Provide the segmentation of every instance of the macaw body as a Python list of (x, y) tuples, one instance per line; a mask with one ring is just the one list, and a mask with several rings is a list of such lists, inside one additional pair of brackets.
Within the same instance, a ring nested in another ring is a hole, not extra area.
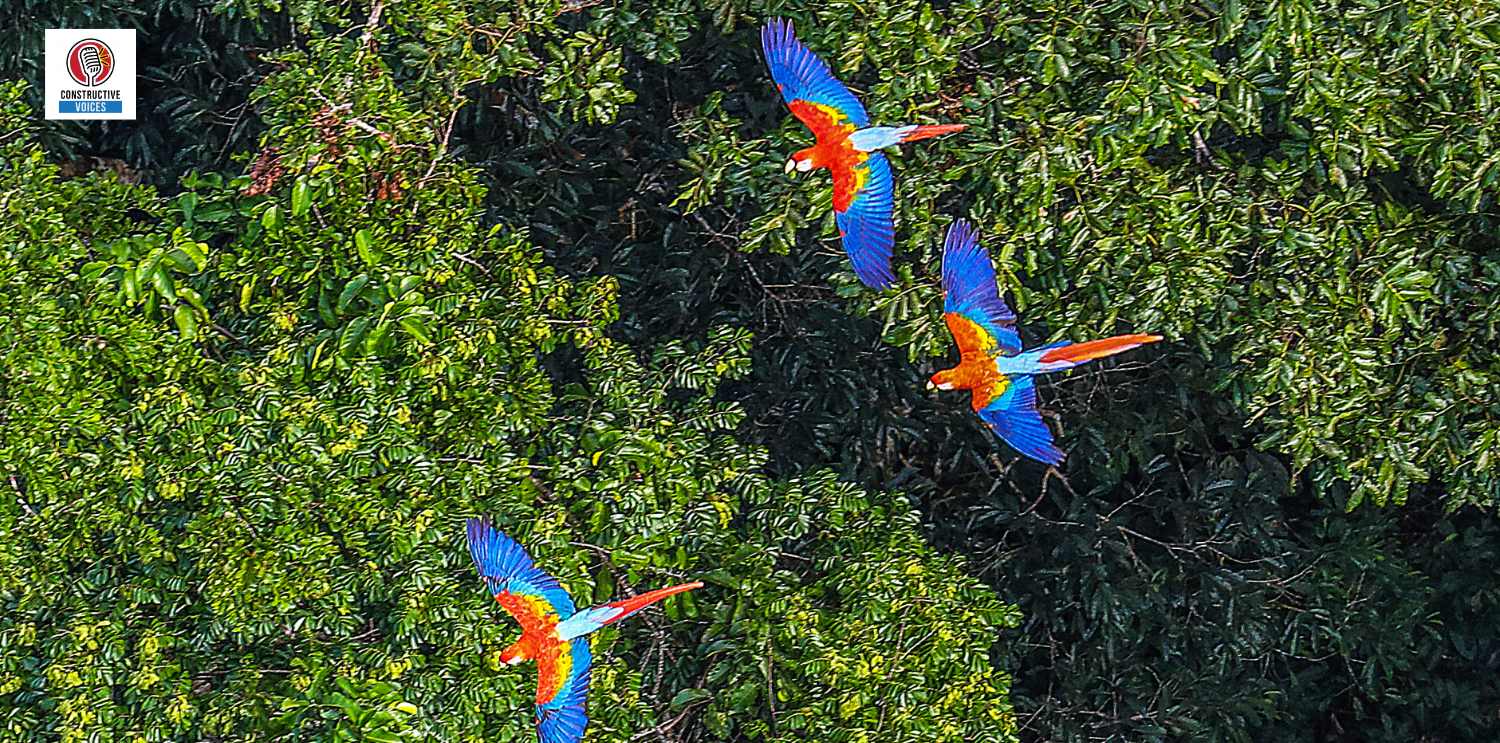
[(520, 638), (502, 651), (499, 659), (508, 666), (532, 659), (538, 663), (538, 679), (536, 695), (538, 736), (541, 743), (579, 743), (588, 721), (586, 708), (591, 662), (588, 634), (619, 621), (668, 596), (701, 587), (702, 583), (694, 582), (651, 591), (641, 595), (577, 611), (568, 593), (554, 577), (538, 569), (522, 546), (481, 519), (472, 518), (467, 520), (467, 537), (471, 556), (497, 602), (523, 629)]
[(785, 164), (787, 173), (829, 169), (833, 179), (833, 207), (843, 246), (859, 279), (873, 288), (886, 288), (895, 282), (890, 265), (894, 246), (894, 190), (889, 162), (879, 149), (963, 130), (964, 125), (872, 126), (861, 102), (831, 72), (828, 66), (794, 36), (791, 22), (773, 18), (762, 30), (762, 42), (767, 64), (781, 94), (793, 114), (815, 135), (816, 144), (793, 154)]
[(1088, 362), (1161, 340), (1161, 335), (1131, 334), (1080, 343), (1059, 342), (1024, 352), (1015, 326), (1016, 316), (1000, 297), (988, 255), (980, 248), (974, 230), (968, 222), (959, 219), (949, 230), (943, 253), (944, 319), (961, 352), (959, 366), (934, 373), (929, 384), (934, 389), (971, 391), (971, 407), (997, 435), (1022, 454), (1051, 465), (1060, 464), (1064, 456), (1036, 409), (1035, 375), (1069, 369)]

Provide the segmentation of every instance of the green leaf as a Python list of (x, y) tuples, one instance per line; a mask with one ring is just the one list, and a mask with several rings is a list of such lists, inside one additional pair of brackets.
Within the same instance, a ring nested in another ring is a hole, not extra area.
[(253, 295), (257, 277), (252, 277), (250, 281), (244, 284), (240, 287), (239, 298), (239, 308), (242, 312), (247, 310)]
[(381, 321), (368, 333), (364, 341), (366, 353), (373, 354), (378, 353), (382, 344), (388, 336), (391, 324), (388, 322)]
[(317, 292), (317, 310), (325, 325), (332, 327), (337, 326), (339, 322), (334, 306), (334, 300), (330, 298), (331, 293), (326, 286), (320, 286)]
[(122, 283), (126, 296), (132, 304), (137, 303), (140, 298), (139, 286), (137, 280), (135, 270), (126, 269), (123, 274)]
[(292, 214), (294, 218), (300, 217), (306, 214), (311, 204), (311, 190), (306, 178), (298, 177), (294, 183), (291, 200)]
[(206, 315), (207, 315), (207, 309), (200, 294), (193, 288), (186, 286), (179, 286), (175, 288), (177, 296)]
[(350, 304), (359, 294), (369, 282), (370, 278), (367, 274), (360, 274), (349, 281), (341, 292), (337, 302), (336, 308), (339, 313), (345, 313)]
[(196, 340), (197, 334), (198, 322), (193, 309), (186, 304), (178, 304), (173, 313), (173, 318), (183, 338), (189, 340)]
[(151, 276), (153, 286), (159, 295), (170, 304), (177, 302), (177, 296), (174, 287), (174, 283), (168, 272), (163, 268), (158, 266)]
[(194, 218), (194, 214), (199, 200), (198, 194), (191, 192), (185, 192), (180, 195), (177, 200), (178, 206), (186, 222), (192, 222)]
[(399, 324), (406, 332), (421, 344), (427, 345), (432, 342), (425, 324), (420, 318), (409, 316), (400, 319)]
[(193, 262), (196, 271), (201, 271), (207, 266), (207, 256), (204, 244), (198, 243), (189, 239), (175, 243), (175, 247), (186, 255)]
[(678, 692), (672, 699), (668, 707), (675, 711), (680, 710), (691, 703), (712, 698), (713, 694), (706, 690), (699, 688), (689, 688)]
[(364, 228), (360, 228), (355, 233), (355, 241), (357, 252), (361, 259), (368, 265), (373, 266), (377, 264), (378, 260), (375, 252), (372, 247), (371, 236), (368, 230)]
[(352, 358), (361, 348), (372, 319), (368, 317), (361, 317), (352, 321), (345, 329), (340, 339), (339, 348), (339, 355), (345, 358)]

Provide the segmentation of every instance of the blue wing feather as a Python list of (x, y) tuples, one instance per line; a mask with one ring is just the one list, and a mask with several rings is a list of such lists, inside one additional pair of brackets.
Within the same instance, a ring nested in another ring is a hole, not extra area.
[(762, 44), (768, 67), (786, 103), (790, 104), (799, 99), (832, 107), (838, 110), (857, 128), (869, 125), (869, 117), (859, 99), (833, 76), (828, 66), (795, 37), (791, 22), (777, 18), (769, 21), (762, 30)]
[(893, 179), (889, 163), (882, 153), (871, 153), (857, 169), (866, 170), (863, 186), (844, 212), (835, 212), (836, 221), (842, 237), (843, 246), (850, 259), (856, 274), (864, 284), (878, 289), (888, 288), (895, 282), (891, 267), (895, 237), (893, 220), (894, 204)]
[(994, 431), (1002, 439), (1019, 452), (1029, 457), (1054, 466), (1060, 464), (1064, 457), (1063, 452), (1055, 446), (1053, 436), (1036, 409), (1036, 393), (1033, 376), (1023, 375), (1013, 378), (1004, 393), (977, 412), (980, 416)]
[(993, 267), (987, 252), (980, 247), (974, 227), (967, 220), (956, 220), (950, 228), (945, 241), (942, 266), (943, 282), (945, 294), (944, 312), (960, 314), (983, 328), (993, 337), (1007, 356), (1021, 352), (1021, 341), (1014, 327), (1017, 317), (1000, 296)]
[(580, 637), (571, 641), (572, 665), (572, 674), (548, 703), (538, 705), (537, 713), (538, 736), (540, 743), (580, 743), (588, 722), (587, 701), (591, 676), (591, 657), (588, 637)]
[(532, 559), (521, 545), (482, 519), (470, 518), (467, 522), (467, 535), (471, 556), (492, 593), (497, 595), (502, 591), (523, 595), (541, 596), (554, 608), (560, 620), (565, 620), (576, 611), (572, 599), (555, 578), (537, 568)]

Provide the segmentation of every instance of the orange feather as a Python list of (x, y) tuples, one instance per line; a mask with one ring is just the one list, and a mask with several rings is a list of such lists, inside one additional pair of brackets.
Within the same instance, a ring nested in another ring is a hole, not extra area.
[(922, 125), (902, 139), (903, 142), (911, 142), (926, 139), (964, 130), (967, 125), (959, 124), (946, 124), (944, 125)]
[(1049, 351), (1039, 359), (1044, 363), (1059, 361), (1082, 362), (1102, 358), (1147, 344), (1162, 340), (1162, 336), (1143, 334), (1127, 334), (1104, 339), (1066, 345)]
[(653, 590), (628, 599), (612, 602), (608, 605), (622, 610), (622, 614), (604, 623), (609, 624), (630, 615), (651, 604), (676, 594), (702, 587), (704, 583), (694, 582)]

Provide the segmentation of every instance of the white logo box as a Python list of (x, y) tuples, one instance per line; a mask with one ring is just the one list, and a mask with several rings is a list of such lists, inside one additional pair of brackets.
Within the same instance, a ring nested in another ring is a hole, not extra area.
[(45, 107), (44, 118), (55, 120), (100, 120), (117, 119), (132, 120), (136, 118), (136, 33), (134, 29), (47, 29), (45, 33), (44, 76)]

